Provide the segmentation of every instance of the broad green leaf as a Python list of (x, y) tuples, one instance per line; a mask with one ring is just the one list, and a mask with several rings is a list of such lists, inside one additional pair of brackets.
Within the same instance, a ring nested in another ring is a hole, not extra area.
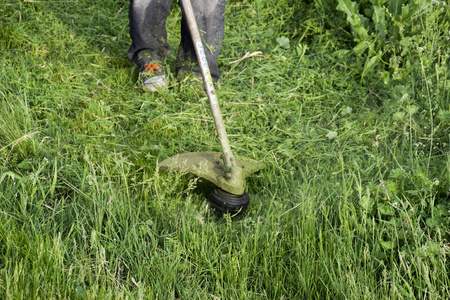
[(374, 56), (365, 62), (364, 70), (362, 74), (362, 78), (364, 78), (366, 74), (370, 73), (376, 66), (379, 60), (380, 59), (376, 56)]
[(339, 0), (338, 3), (339, 1), (337, 8), (345, 13), (349, 16), (350, 16), (357, 13), (357, 5), (356, 3), (349, 0)]
[(428, 248), (428, 252), (431, 254), (437, 255), (441, 253), (441, 248), (439, 244), (433, 241), (429, 241), (427, 244)]
[(373, 20), (375, 24), (375, 26), (378, 36), (379, 41), (383, 42), (385, 41), (386, 31), (385, 12), (385, 8), (380, 5), (378, 5), (374, 7), (374, 13), (372, 17)]
[(433, 229), (434, 228), (438, 227), (442, 222), (442, 218), (438, 217), (431, 217), (433, 218), (429, 218), (426, 220), (426, 224), (429, 225), (427, 226)]
[(348, 106), (342, 110), (341, 114), (342, 116), (349, 115), (352, 113), (352, 108)]
[(402, 6), (405, 2), (405, 0), (390, 0), (389, 3), (388, 8), (390, 13), (394, 16), (398, 16), (402, 10)]
[(370, 197), (370, 191), (367, 187), (366, 192), (366, 194), (365, 195), (361, 197), (360, 204), (362, 208), (366, 211), (370, 211), (373, 208), (374, 204), (374, 199)]
[(32, 170), (32, 166), (30, 161), (29, 160), (25, 160), (23, 161), (17, 165), (19, 167), (17, 168), (28, 170)]
[(8, 171), (4, 173), (0, 176), (0, 185), (4, 180), (6, 176), (8, 176), (14, 180), (15, 178), (20, 179), (21, 179), (21, 176), (14, 173), (10, 171)]
[(355, 38), (358, 40), (367, 40), (370, 38), (365, 27), (364, 29), (364, 20), (367, 20), (363, 16), (358, 13), (358, 4), (349, 0), (339, 0), (337, 8), (343, 12), (347, 15), (347, 20), (350, 24), (355, 34)]
[(402, 178), (404, 177), (406, 173), (403, 169), (399, 168), (395, 168), (397, 169), (392, 169), (389, 175), (390, 179), (391, 178), (397, 179)]
[(332, 53), (332, 54), (335, 58), (339, 59), (348, 55), (350, 55), (348, 54), (352, 52), (350, 50), (340, 49), (342, 50), (338, 50)]
[(403, 48), (401, 55), (402, 56), (404, 56), (409, 53), (411, 44), (412, 44), (412, 38), (410, 37), (405, 37), (401, 39), (400, 44)]
[(283, 36), (276, 38), (276, 40), (279, 46), (285, 49), (288, 49), (290, 45), (290, 40), (287, 38)]
[(386, 241), (381, 239), (380, 238), (379, 243), (385, 251), (386, 250), (392, 250), (395, 246), (395, 245), (394, 241)]
[(391, 205), (387, 204), (379, 204), (377, 208), (378, 208), (378, 210), (382, 215), (393, 216), (395, 214), (395, 210), (394, 209)]
[(370, 48), (371, 45), (372, 44), (367, 41), (363, 41), (358, 44), (358, 45), (353, 48), (354, 52), (358, 55), (362, 55), (368, 48)]
[(328, 139), (333, 139), (337, 137), (338, 133), (335, 131), (329, 131), (326, 136)]
[(419, 109), (419, 107), (415, 105), (408, 105), (406, 108), (406, 112), (410, 115), (412, 115), (416, 113)]
[(401, 111), (397, 111), (399, 112), (394, 113), (393, 118), (394, 120), (399, 121), (403, 121), (405, 117), (406, 113), (405, 115), (405, 112)]
[(388, 2), (390, 0), (370, 0), (370, 2), (371, 2), (373, 6), (380, 6)]
[(450, 122), (450, 111), (447, 111), (442, 109), (440, 110), (439, 110), (438, 114), (438, 118), (443, 122)]
[(367, 19), (359, 15), (355, 15), (354, 14), (353, 19), (354, 28), (358, 36), (361, 40), (369, 40), (369, 36), (367, 31), (365, 27), (364, 26), (364, 21), (367, 20)]

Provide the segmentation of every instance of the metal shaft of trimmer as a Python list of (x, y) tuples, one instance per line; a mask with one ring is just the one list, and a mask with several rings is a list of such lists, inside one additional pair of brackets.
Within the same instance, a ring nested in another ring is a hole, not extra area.
[(208, 49), (203, 46), (197, 25), (191, 2), (187, 0), (182, 1), (186, 18), (189, 26), (192, 39), (202, 74), (204, 83), (210, 106), (213, 116), (217, 133), (219, 138), (224, 158), (224, 162), (226, 169), (227, 177), (230, 178), (231, 176), (232, 169), (235, 165), (235, 161), (233, 156), (220, 109), (217, 96), (215, 92), (213, 80), (210, 72), (205, 53)]

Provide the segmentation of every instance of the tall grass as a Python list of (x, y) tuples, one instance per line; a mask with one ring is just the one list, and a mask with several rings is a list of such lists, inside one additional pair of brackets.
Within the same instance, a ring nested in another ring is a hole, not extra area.
[[(219, 63), (222, 74), (217, 91), (233, 149), (237, 154), (265, 162), (267, 168), (247, 179), (247, 191), (252, 199), (246, 213), (238, 217), (215, 215), (206, 199), (213, 186), (201, 179), (157, 171), (157, 163), (169, 156), (190, 151), (219, 151), (219, 145), (204, 91), (177, 81), (170, 75), (171, 89), (148, 95), (134, 88), (138, 71), (125, 56), (129, 42), (127, 18), (128, 1), (105, 1), (100, 3), (6, 0), (0, 4), (0, 102), (0, 298), (147, 299), (408, 299), (413, 298), (446, 299), (450, 293), (448, 277), (450, 164), (449, 139), (450, 118), (448, 68), (450, 34), (444, 30), (450, 18), (449, 8), (432, 1), (395, 1), (405, 6), (424, 2), (428, 9), (411, 12), (418, 29), (384, 34), (391, 44), (380, 43), (381, 19), (370, 18), (375, 10), (384, 9), (386, 28), (398, 28), (394, 20), (403, 13), (376, 1), (364, 1), (355, 6), (352, 1), (227, 1), (226, 34)], [(165, 64), (174, 73), (181, 14), (175, 2), (167, 25), (172, 51)], [(372, 46), (361, 52), (358, 46), (362, 28)], [(353, 6), (354, 10), (343, 13), (341, 3)]]

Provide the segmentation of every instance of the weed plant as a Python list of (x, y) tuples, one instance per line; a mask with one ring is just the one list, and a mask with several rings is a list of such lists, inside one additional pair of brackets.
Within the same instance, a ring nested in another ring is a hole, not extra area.
[[(412, 0), (378, 1), (323, 0), (307, 1), (244, 0), (227, 2), (226, 33), (219, 61), (222, 76), (216, 88), (234, 153), (265, 162), (267, 167), (247, 180), (247, 189), (252, 201), (243, 216), (216, 216), (206, 200), (213, 186), (205, 181), (184, 175), (157, 171), (158, 162), (177, 153), (220, 150), (204, 91), (170, 77), (171, 89), (150, 95), (135, 89), (137, 71), (125, 54), (130, 43), (127, 17), (128, 1), (33, 1), (7, 0), (0, 2), (0, 254), (0, 299), (357, 299), (447, 299), (450, 294), (449, 262), (450, 248), (450, 84), (448, 72), (450, 51), (450, 8), (445, 1)], [(172, 51), (166, 61), (170, 74), (174, 73), (181, 14), (175, 0), (167, 26)]]

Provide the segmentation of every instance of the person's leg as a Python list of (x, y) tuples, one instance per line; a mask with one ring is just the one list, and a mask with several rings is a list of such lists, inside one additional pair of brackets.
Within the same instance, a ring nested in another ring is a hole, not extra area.
[(128, 55), (131, 61), (138, 65), (142, 72), (146, 64), (155, 62), (162, 63), (170, 50), (169, 44), (167, 43), (166, 20), (170, 12), (171, 0), (130, 0), (129, 14), (130, 34), (132, 43), (128, 51)]
[[(197, 23), (203, 43), (207, 49), (206, 56), (213, 79), (217, 81), (220, 76), (217, 60), (220, 50), (224, 33), (224, 22), (225, 0), (191, 0)], [(194, 47), (187, 22), (184, 16), (184, 10), (180, 1), (180, 4), (183, 14), (181, 25), (181, 41), (178, 54), (177, 62), (178, 76), (182, 76), (186, 72), (193, 72), (201, 76)]]

